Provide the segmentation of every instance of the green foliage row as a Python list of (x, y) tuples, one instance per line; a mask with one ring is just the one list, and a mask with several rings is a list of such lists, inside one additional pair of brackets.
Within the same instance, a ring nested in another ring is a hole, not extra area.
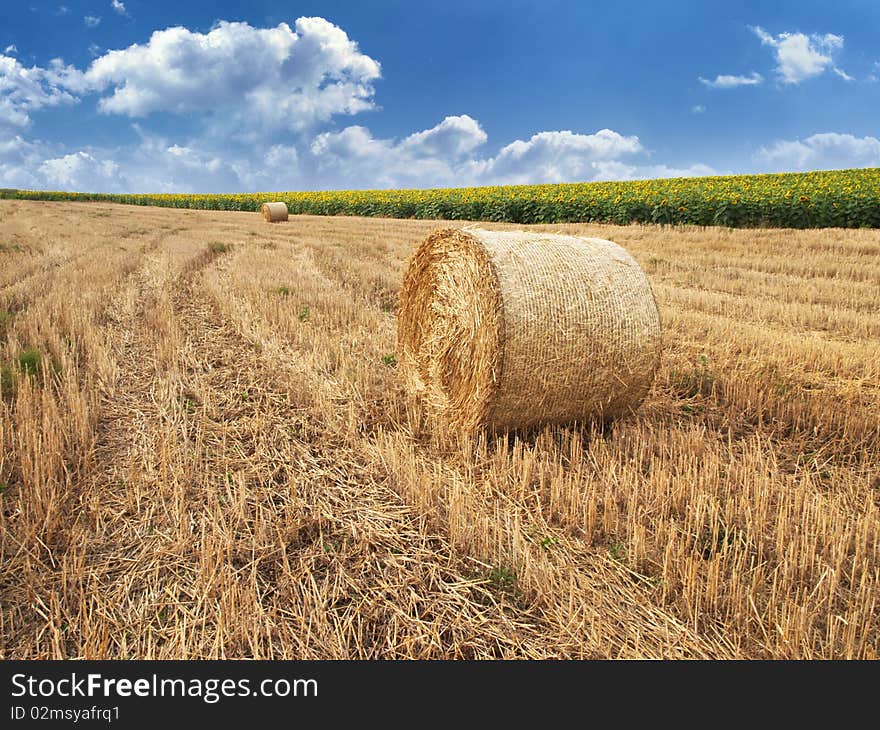
[(260, 204), (268, 200), (284, 200), (292, 214), (378, 216), (401, 218), (501, 221), (517, 223), (595, 222), (627, 224), (632, 222), (674, 224), (715, 225), (734, 227), (880, 227), (880, 167), (836, 171), (583, 183), (417, 190), (366, 190), (231, 194), (98, 194), (43, 191), (0, 190), (0, 197), (46, 200), (98, 201), (211, 210), (258, 211)]

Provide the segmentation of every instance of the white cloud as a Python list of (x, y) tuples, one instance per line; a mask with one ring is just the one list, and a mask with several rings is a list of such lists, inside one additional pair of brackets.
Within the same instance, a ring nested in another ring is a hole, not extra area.
[(65, 190), (86, 191), (106, 190), (108, 182), (119, 176), (119, 165), (111, 160), (100, 160), (84, 150), (61, 157), (48, 159), (39, 166), (39, 172), (49, 184)]
[(375, 139), (367, 128), (360, 126), (350, 126), (338, 132), (328, 132), (318, 135), (309, 147), (310, 162), (314, 167), (313, 181), (317, 187), (368, 188), (413, 187), (420, 186), (430, 179), (430, 186), (442, 186), (451, 185), (455, 179), (455, 173), (449, 160), (438, 157), (422, 156), (391, 140)]
[(295, 147), (282, 145), (278, 144), (269, 148), (264, 157), (264, 164), (274, 168), (281, 168), (286, 167), (292, 170), (297, 166), (299, 156)]
[[(147, 43), (104, 53), (84, 72), (57, 60), (45, 67), (25, 68), (14, 58), (0, 54), (0, 128), (8, 128), (19, 152), (0, 159), (0, 174), (8, 186), (63, 187), (100, 190), (208, 190), (223, 191), (312, 186), (312, 181), (300, 171), (298, 146), (315, 135), (313, 125), (328, 121), (334, 114), (351, 114), (374, 108), (372, 82), (380, 77), (380, 64), (360, 52), (343, 30), (320, 18), (300, 18), (293, 29), (285, 23), (270, 29), (255, 29), (245, 23), (220, 22), (206, 34), (175, 27), (154, 33)], [(140, 129), (141, 144), (113, 149), (69, 149), (32, 143), (11, 132), (30, 126), (32, 111), (64, 103), (75, 103), (89, 93), (98, 93), (101, 111), (137, 117), (160, 111), (190, 117), (190, 139), (165, 140)], [(435, 154), (464, 155), (485, 140), (485, 134), (473, 118), (450, 117), (434, 129), (413, 135), (405, 141), (408, 157), (426, 159)], [(88, 51), (97, 57), (101, 49), (92, 43)], [(258, 136), (269, 145), (252, 145)], [(437, 166), (426, 160), (421, 168)]]
[(53, 59), (48, 68), (36, 67), (27, 68), (12, 56), (0, 55), (0, 126), (27, 127), (30, 123), (29, 112), (47, 107), (76, 102), (77, 98), (71, 91), (81, 90), (83, 82), (81, 73), (71, 66), (66, 66), (61, 59)]
[(70, 13), (70, 9), (68, 6), (64, 5), (60, 5), (57, 9), (56, 14), (59, 15), (66, 15)]
[(14, 149), (5, 155), (0, 145), (0, 180), (5, 186), (116, 192), (236, 192), (262, 190), (428, 187), (652, 178), (715, 174), (713, 169), (701, 164), (682, 168), (626, 161), (629, 157), (647, 154), (638, 139), (605, 129), (588, 135), (564, 131), (546, 131), (503, 146), (495, 156), (476, 156), (476, 148), (483, 144), (485, 133), (475, 119), (462, 116), (445, 118), (440, 124), (399, 140), (374, 138), (368, 129), (355, 125), (336, 132), (323, 132), (304, 145), (274, 144), (265, 149), (259, 146), (218, 147), (204, 138), (174, 142), (133, 125), (141, 141), (115, 150), (56, 150), (18, 138)]
[(761, 168), (771, 171), (786, 171), (880, 167), (880, 139), (871, 136), (857, 137), (853, 135), (830, 132), (815, 134), (803, 140), (781, 140), (768, 147), (762, 147), (755, 153), (755, 160)]
[[(339, 132), (328, 132), (317, 136), (310, 147), (315, 171), (314, 179), (323, 187), (409, 187), (490, 184), (518, 184), (606, 179), (622, 174), (627, 177), (637, 174), (637, 168), (621, 164), (618, 158), (644, 151), (637, 137), (628, 137), (607, 129), (587, 135), (564, 131), (546, 131), (535, 134), (528, 140), (517, 140), (505, 146), (493, 157), (481, 158), (468, 154), (485, 142), (486, 136), (479, 124), (470, 117), (449, 117), (431, 129), (413, 134), (401, 141), (374, 138), (366, 127), (357, 126), (348, 127)], [(444, 144), (432, 144), (442, 139)]]
[(699, 76), (700, 82), (710, 88), (719, 89), (724, 89), (735, 88), (741, 86), (751, 86), (763, 83), (763, 78), (758, 72), (754, 72), (748, 76), (734, 75), (717, 75), (713, 81)]
[(16, 45), (12, 44), (9, 44), (4, 50), (4, 54), (7, 54), (16, 53), (18, 49), (17, 49)]
[(97, 16), (87, 15), (83, 19), (85, 26), (89, 28), (94, 28), (101, 24), (101, 18)]
[(777, 63), (776, 71), (780, 79), (787, 84), (797, 84), (809, 78), (820, 75), (828, 70), (834, 71), (846, 80), (853, 80), (846, 73), (836, 67), (833, 56), (843, 48), (844, 40), (842, 36), (829, 33), (822, 35), (784, 32), (776, 36), (770, 34), (760, 27), (751, 28), (765, 46), (773, 47)]
[(112, 0), (111, 5), (112, 9), (117, 13), (124, 16), (128, 14), (125, 4), (119, 0)]
[(467, 115), (447, 117), (434, 127), (411, 134), (399, 142), (389, 139), (376, 139), (364, 126), (350, 126), (338, 132), (326, 132), (318, 135), (312, 140), (302, 164), (313, 171), (307, 177), (320, 187), (394, 187), (447, 186), (461, 183), (462, 175), (470, 175), (468, 155), (487, 141), (487, 135), (477, 121)]
[(570, 131), (546, 131), (535, 134), (527, 141), (517, 140), (503, 147), (495, 157), (484, 161), (476, 161), (471, 165), (479, 177), (495, 184), (526, 184), (536, 182), (556, 182), (598, 179), (606, 175), (603, 163), (617, 161), (620, 157), (644, 151), (637, 136), (626, 137), (610, 129), (603, 129), (593, 134), (577, 134)]
[(245, 23), (221, 22), (205, 35), (178, 26), (153, 33), (148, 43), (109, 52), (94, 61), (85, 76), (92, 88), (113, 92), (99, 100), (100, 111), (140, 118), (159, 111), (183, 114), (196, 112), (211, 113), (227, 133), (233, 127), (254, 137), (268, 130), (299, 130), (338, 114), (354, 114), (374, 107), (372, 82), (380, 77), (380, 65), (362, 52), (343, 30), (321, 18), (299, 18), (293, 30), (285, 23), (269, 29), (256, 29)]
[(401, 147), (418, 157), (435, 156), (457, 158), (470, 152), (487, 141), (487, 135), (476, 120), (467, 115), (448, 116), (439, 124), (430, 129), (414, 133), (409, 136), (402, 142)]
[(701, 114), (705, 113), (706, 109), (704, 105), (699, 104), (694, 106), (690, 109), (692, 114)]
[(257, 155), (253, 160), (234, 155), (224, 155), (169, 142), (161, 137), (142, 133), (140, 143), (113, 150), (89, 148), (69, 152), (41, 142), (31, 142), (19, 136), (0, 143), (0, 186), (42, 189), (59, 189), (94, 192), (183, 192), (187, 191), (226, 192), (276, 188), (279, 181), (283, 181), (281, 165), (288, 164), (290, 157), (274, 149), (262, 159)]
[[(0, 131), (5, 127), (10, 127), (23, 128), (28, 126), (30, 122), (30, 118), (27, 112), (27, 108), (23, 104), (19, 104), (9, 97), (0, 96)], [(2, 79), (0, 79), (0, 84), (2, 84)]]
[(9, 137), (0, 137), (0, 187), (31, 187), (39, 184), (35, 172), (43, 158), (37, 145), (27, 141), (19, 135)]

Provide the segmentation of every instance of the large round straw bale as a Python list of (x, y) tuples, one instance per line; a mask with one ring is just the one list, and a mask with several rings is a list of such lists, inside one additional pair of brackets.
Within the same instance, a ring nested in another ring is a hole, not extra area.
[(639, 405), (649, 389), (658, 366), (661, 345), (659, 315), (651, 287), (643, 271), (624, 249), (607, 240), (534, 232), (468, 229), (442, 229), (431, 234), (414, 252), (402, 283), (397, 335), (400, 365), (408, 390), (423, 401), (429, 413), (446, 426), (465, 433), (484, 427), (504, 430), (541, 424), (610, 419), (626, 414)]
[(268, 203), (263, 203), (260, 209), (262, 214), (266, 221), (271, 223), (273, 222), (288, 221), (288, 209), (285, 202), (270, 202)]

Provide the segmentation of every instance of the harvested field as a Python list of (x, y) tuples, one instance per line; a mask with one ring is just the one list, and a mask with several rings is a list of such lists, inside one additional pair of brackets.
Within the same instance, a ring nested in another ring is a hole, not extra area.
[(665, 349), (655, 383), (638, 414), (603, 430), (554, 428), (497, 439), (438, 440), (403, 394), (395, 354), (397, 292), (408, 255), (439, 221), (293, 216), (289, 222), (268, 226), (258, 214), (3, 199), (0, 204), (0, 655), (4, 658), (603, 658), (877, 658), (880, 654), (880, 233), (874, 230), (747, 230), (558, 224), (535, 229), (607, 238), (627, 248), (649, 275), (660, 307)]

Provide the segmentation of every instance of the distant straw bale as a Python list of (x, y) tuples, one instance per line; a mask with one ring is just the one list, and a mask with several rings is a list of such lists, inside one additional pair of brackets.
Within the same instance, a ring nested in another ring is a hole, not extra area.
[(282, 202), (270, 202), (262, 204), (260, 210), (266, 221), (272, 223), (286, 221), (288, 220), (288, 209), (286, 203)]

